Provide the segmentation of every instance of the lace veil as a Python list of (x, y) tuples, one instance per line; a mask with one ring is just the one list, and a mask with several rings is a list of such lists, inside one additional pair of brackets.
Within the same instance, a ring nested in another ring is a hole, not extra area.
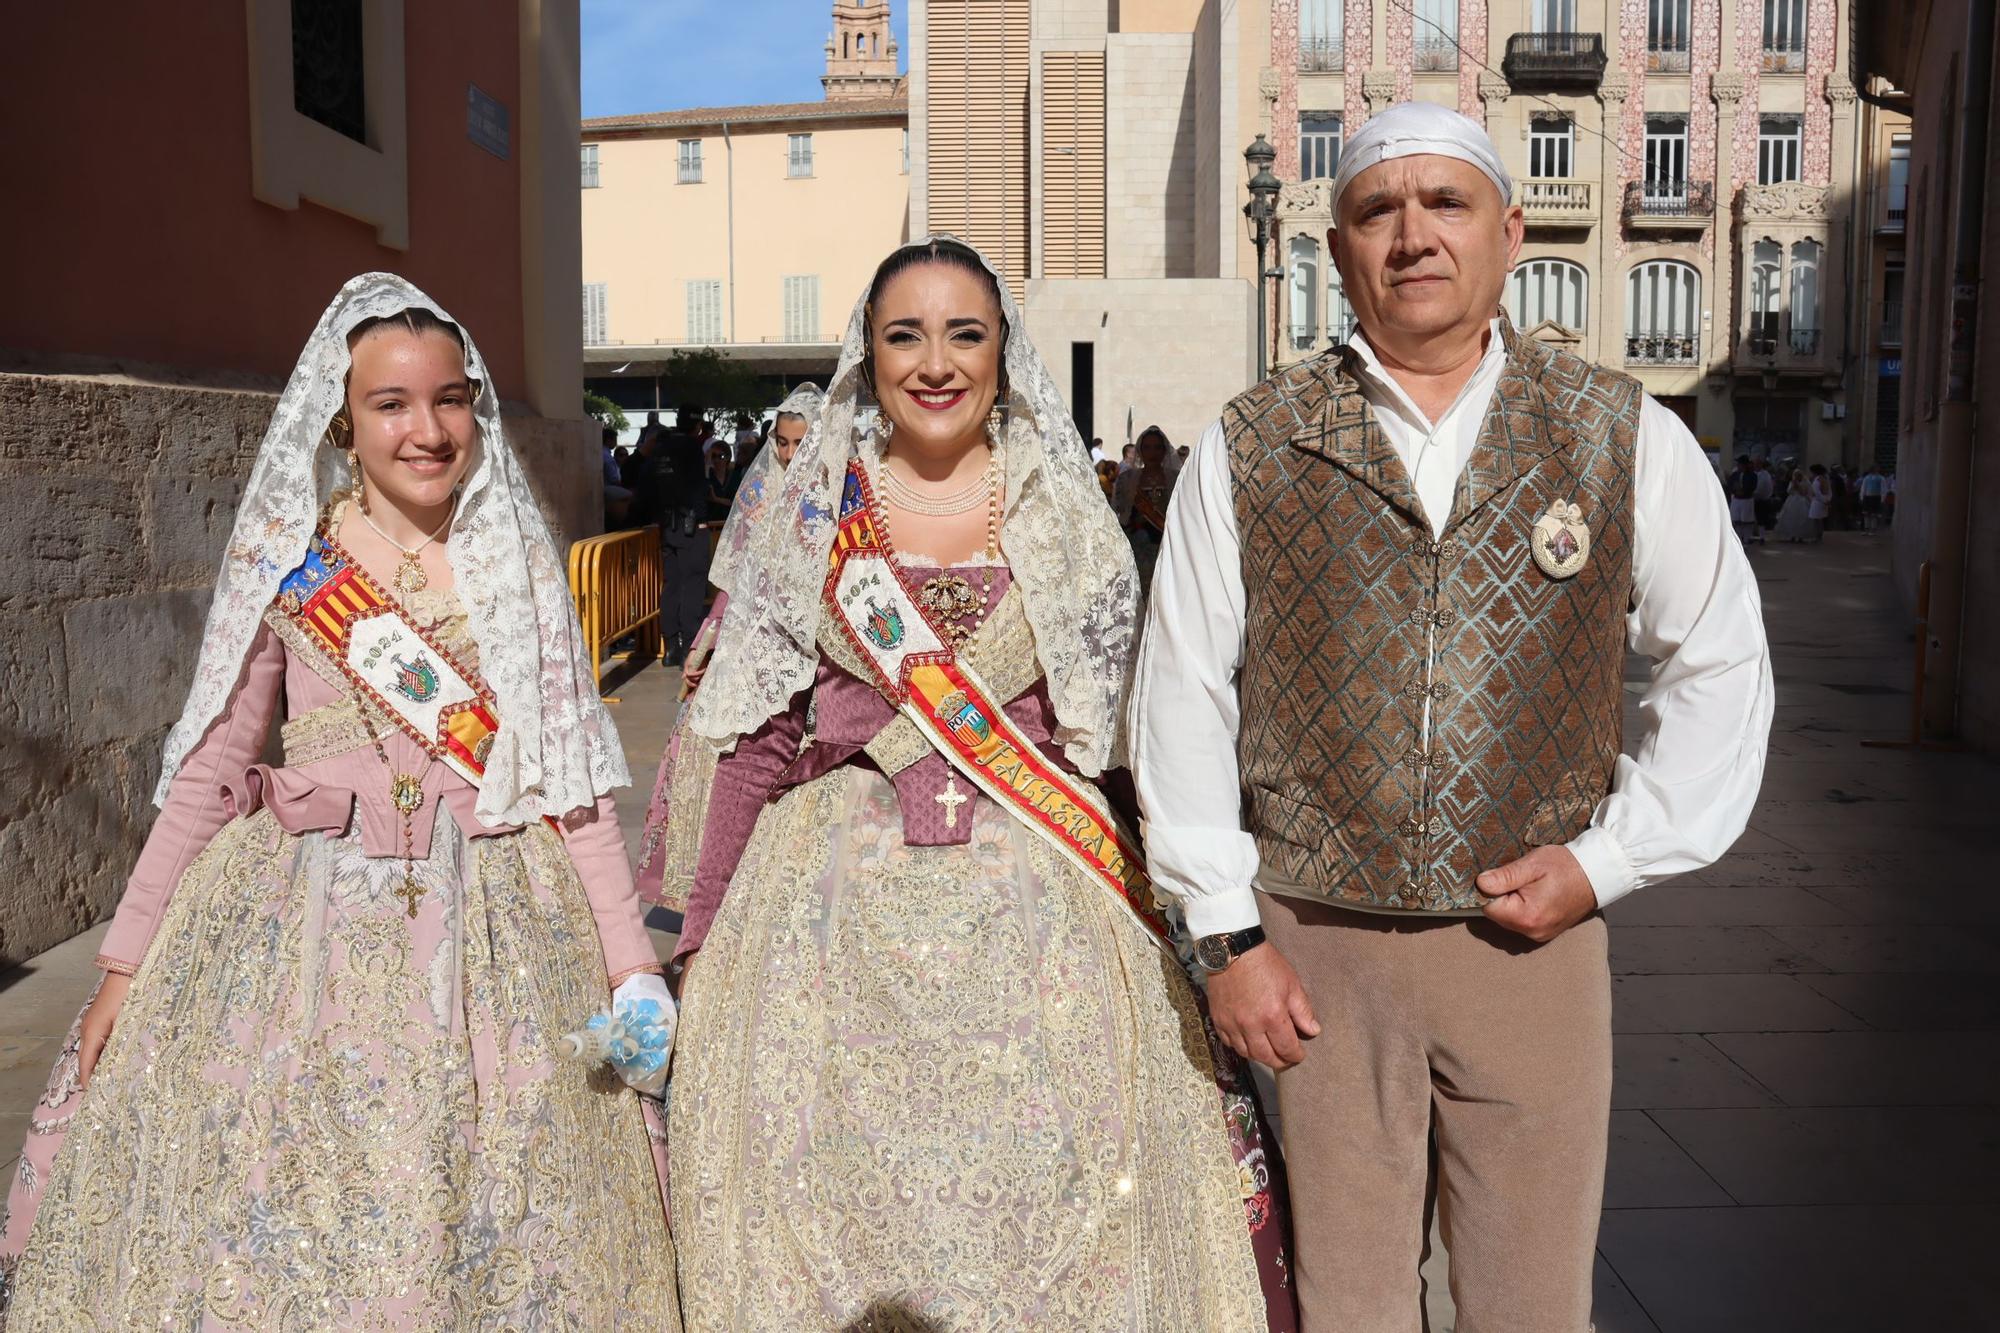
[[(709, 575), (710, 584), (734, 597), (743, 568), (750, 561), (751, 542), (760, 516), (767, 512), (784, 480), (785, 468), (780, 464), (773, 444), (767, 441), (752, 462), (738, 490), (714, 552)], [(796, 416), (805, 419), (809, 431), (819, 415), (825, 394), (815, 384), (804, 383), (792, 390), (776, 410), (779, 416)]]
[[(1029, 341), (1023, 315), (997, 271), (981, 257), (996, 285), (1007, 330), (1003, 444), (1006, 496), (1000, 544), (1025, 607), (1057, 720), (1056, 739), (1079, 769), (1093, 775), (1119, 762), (1119, 718), (1132, 664), (1137, 614), (1137, 579), (1133, 557), (1091, 467), (1091, 461), (1049, 372)], [(723, 745), (753, 731), (812, 682), (818, 657), (816, 636), (839, 495), (850, 458), (879, 462), (881, 441), (860, 420), (868, 392), (862, 382), (866, 292), (853, 309), (823, 409), (788, 470), (770, 522), (758, 524), (751, 539), (751, 565), (740, 572), (711, 663), (695, 696), (690, 726)], [(912, 244), (952, 239), (941, 234)]]
[(323, 504), (344, 481), (344, 464), (323, 438), (328, 422), (344, 401), (350, 359), (347, 336), (360, 322), (419, 306), (458, 326), (465, 345), (468, 376), (477, 381), (478, 453), (464, 483), (446, 551), (480, 656), (480, 672), (496, 696), (501, 727), (488, 759), (475, 813), (489, 824), (521, 824), (546, 815), (560, 817), (631, 780), (617, 735), (593, 681), (560, 555), (502, 426), (499, 396), (469, 331), (414, 285), (391, 273), (367, 273), (347, 281), (320, 318), (282, 393), (252, 468), (225, 550), (185, 711), (167, 736), (155, 802), (160, 803), (190, 750), (226, 707), (263, 616), (284, 576), (300, 561)]

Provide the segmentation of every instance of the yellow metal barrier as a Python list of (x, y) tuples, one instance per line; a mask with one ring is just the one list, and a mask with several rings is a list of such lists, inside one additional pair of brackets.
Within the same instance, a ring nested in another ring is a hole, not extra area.
[(610, 645), (629, 635), (638, 634), (641, 658), (657, 657), (661, 649), (659, 618), (663, 579), (659, 528), (651, 527), (610, 533), (573, 543), (569, 556), (569, 581), (585, 640), (589, 646), (594, 678), (601, 683), (602, 659)]

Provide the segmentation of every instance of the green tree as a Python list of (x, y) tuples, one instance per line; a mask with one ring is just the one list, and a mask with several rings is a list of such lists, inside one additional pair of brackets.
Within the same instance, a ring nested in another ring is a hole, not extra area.
[(622, 409), (607, 397), (594, 391), (586, 390), (584, 394), (584, 404), (586, 413), (604, 425), (622, 432), (628, 428), (628, 421)]
[(716, 413), (757, 413), (763, 405), (764, 394), (754, 371), (743, 363), (731, 360), (712, 347), (677, 349), (669, 354), (663, 377), (673, 403), (689, 403)]

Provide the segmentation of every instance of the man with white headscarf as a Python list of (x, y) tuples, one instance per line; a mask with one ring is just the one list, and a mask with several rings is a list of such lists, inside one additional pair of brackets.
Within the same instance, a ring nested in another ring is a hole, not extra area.
[[(1610, 1001), (1603, 908), (1623, 893), (1717, 859), (1744, 828), (1760, 779), (1773, 699), (1757, 592), (1698, 444), (1635, 380), (1518, 334), (1498, 307), (1523, 231), (1508, 175), (1484, 129), (1444, 107), (1406, 102), (1373, 119), (1351, 140), (1334, 182), (1332, 253), (1360, 326), (1352, 342), (1276, 375), (1231, 402), (1193, 451), (1166, 527), (1132, 704), (1133, 754), (1154, 881), (1183, 900), (1224, 1040), (1276, 1069), (1296, 1215), (1296, 1270), (1307, 1329), (1416, 1329), (1428, 1198), (1438, 1206), (1461, 1329), (1579, 1333), (1587, 1327), (1611, 1088)], [(1620, 753), (1627, 646), (1652, 658), (1634, 753)]]

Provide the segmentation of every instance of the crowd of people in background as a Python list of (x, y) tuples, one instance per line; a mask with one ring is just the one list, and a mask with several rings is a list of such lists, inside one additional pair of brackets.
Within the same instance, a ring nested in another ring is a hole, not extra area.
[(1787, 543), (1817, 543), (1828, 529), (1874, 531), (1888, 527), (1893, 521), (1896, 491), (1896, 474), (1873, 465), (1858, 473), (1844, 466), (1801, 465), (1789, 460), (1774, 464), (1768, 459), (1739, 454), (1732, 469), (1721, 477), (1736, 534), (1746, 547), (1776, 541)]

